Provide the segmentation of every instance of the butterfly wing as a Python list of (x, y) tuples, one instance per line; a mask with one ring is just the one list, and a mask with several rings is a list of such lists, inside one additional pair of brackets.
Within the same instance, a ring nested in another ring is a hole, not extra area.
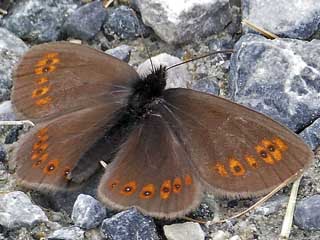
[(85, 179), (97, 169), (99, 161), (111, 152), (104, 150), (105, 156), (98, 151), (92, 152), (88, 150), (97, 143), (97, 139), (103, 139), (104, 129), (113, 110), (110, 106), (106, 105), (96, 106), (96, 107), (79, 110), (39, 124), (19, 140), (19, 146), (14, 154), (14, 158), (17, 162), (17, 170), (16, 172), (18, 180), (24, 185), (36, 189), (64, 189), (76, 185), (71, 177), (74, 170), (79, 167), (79, 161), (83, 160), (82, 164), (87, 163), (83, 169), (83, 177), (76, 176), (79, 179)]
[(180, 125), (185, 137), (185, 142), (191, 150), (191, 158), (198, 171), (200, 178), (208, 185), (209, 189), (223, 196), (234, 197), (243, 197), (260, 195), (274, 188), (295, 174), (299, 172), (311, 163), (313, 158), (313, 153), (305, 143), (295, 134), (285, 127), (274, 121), (270, 118), (245, 107), (224, 99), (210, 95), (186, 89), (171, 89), (164, 92), (165, 105), (167, 109)]
[(118, 59), (104, 53), (85, 46), (64, 42), (57, 43), (48, 43), (35, 46), (24, 55), (17, 68), (14, 75), (14, 84), (12, 96), (12, 101), (19, 118), (29, 119), (35, 122), (54, 117), (83, 108), (98, 105), (102, 103), (110, 104), (121, 103), (129, 93), (129, 88), (131, 81), (138, 79), (138, 75), (134, 69), (124, 62)]
[(133, 206), (137, 207), (143, 212), (153, 216), (170, 218), (182, 215), (187, 212), (198, 204), (202, 195), (202, 191), (198, 181), (193, 174), (191, 163), (188, 159), (190, 155), (181, 143), (179, 135), (176, 131), (175, 126), (166, 121), (167, 114), (166, 110), (158, 106), (142, 123), (133, 130), (126, 141), (121, 147), (114, 160), (107, 168), (106, 172), (102, 178), (98, 190), (98, 194), (101, 200), (108, 205), (114, 208), (123, 209)]

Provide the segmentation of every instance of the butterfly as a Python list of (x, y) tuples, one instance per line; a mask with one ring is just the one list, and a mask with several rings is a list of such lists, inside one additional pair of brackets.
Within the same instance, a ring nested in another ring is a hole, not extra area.
[(97, 190), (99, 199), (108, 206), (117, 209), (124, 209), (134, 206), (147, 215), (162, 218), (173, 218), (184, 215), (196, 207), (200, 202), (204, 192), (211, 192), (219, 196), (234, 198), (257, 196), (270, 191), (284, 181), (303, 170), (312, 162), (313, 153), (299, 137), (288, 129), (270, 118), (243, 106), (222, 98), (193, 90), (180, 88), (165, 89), (167, 69), (163, 66), (159, 66), (146, 76), (139, 76), (133, 67), (124, 62), (104, 53), (85, 46), (64, 42), (42, 44), (32, 47), (22, 58), (13, 76), (14, 80), (12, 95), (12, 103), (19, 119), (28, 119), (36, 123), (35, 127), (20, 139), (14, 157), (17, 163), (16, 176), (21, 185), (35, 189), (47, 191), (55, 191), (61, 189), (71, 189), (86, 181), (100, 166), (100, 160), (110, 162), (101, 179)]

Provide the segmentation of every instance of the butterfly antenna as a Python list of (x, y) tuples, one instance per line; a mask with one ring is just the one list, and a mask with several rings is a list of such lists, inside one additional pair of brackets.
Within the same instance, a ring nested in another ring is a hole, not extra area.
[[(143, 33), (141, 25), (139, 23), (139, 33), (143, 44), (146, 50), (151, 66), (152, 70), (153, 73), (155, 70), (151, 57), (149, 50), (149, 47), (148, 49), (146, 42), (145, 44), (145, 40), (143, 36)], [(133, 13), (138, 20), (138, 17), (135, 11), (133, 9), (132, 11)]]
[(181, 65), (187, 63), (203, 58), (217, 54), (221, 53), (230, 54), (231, 54), (235, 52), (233, 49), (229, 49), (225, 50), (222, 50), (213, 52), (203, 55), (187, 60), (173, 65), (167, 68), (166, 70), (168, 70)]

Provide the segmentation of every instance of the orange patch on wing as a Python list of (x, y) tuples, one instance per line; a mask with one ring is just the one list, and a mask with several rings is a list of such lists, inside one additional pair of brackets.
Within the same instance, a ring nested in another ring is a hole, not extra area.
[(192, 177), (189, 175), (187, 175), (184, 177), (185, 185), (187, 185), (187, 186), (192, 184), (193, 182)]
[(143, 199), (149, 199), (154, 197), (156, 190), (154, 185), (152, 184), (148, 184), (144, 186), (140, 192), (139, 197)]
[(234, 158), (230, 158), (229, 161), (229, 166), (231, 173), (235, 176), (242, 176), (244, 175), (246, 170), (245, 169), (241, 163), (241, 162)]
[(40, 154), (38, 153), (32, 153), (31, 158), (32, 162), (33, 161), (39, 158), (40, 156)]
[(49, 156), (49, 154), (47, 153), (45, 153), (39, 158), (42, 162), (47, 160)]
[(49, 59), (55, 58), (58, 57), (58, 53), (54, 52), (50, 53), (49, 53), (44, 56), (44, 58)]
[(41, 87), (37, 89), (35, 89), (32, 93), (32, 98), (36, 98), (44, 95), (48, 93), (49, 91), (49, 87), (47, 86), (43, 86), (45, 87)]
[(45, 174), (53, 174), (57, 169), (60, 163), (61, 162), (57, 159), (53, 159), (55, 160), (51, 160), (46, 166), (43, 171), (44, 171)]
[(253, 168), (257, 168), (258, 166), (256, 159), (252, 156), (251, 155), (247, 155), (246, 157), (245, 155), (245, 159), (249, 165)]
[(32, 168), (35, 168), (40, 166), (43, 162), (43, 160), (39, 159), (32, 164)]
[(257, 153), (259, 156), (259, 157), (263, 159), (263, 161), (267, 163), (268, 164), (274, 164), (274, 160), (273, 159), (268, 153), (266, 148), (260, 145), (257, 145), (255, 148)]
[(34, 103), (37, 103), (35, 104), (39, 106), (43, 106), (50, 103), (51, 103), (52, 99), (50, 96), (49, 96), (42, 98), (38, 100)]
[(169, 198), (171, 191), (171, 180), (167, 180), (163, 181), (163, 182), (160, 188), (160, 198), (165, 200)]
[(176, 177), (175, 179), (174, 177), (173, 184), (173, 192), (176, 193), (180, 193), (182, 190), (182, 181), (180, 177)]
[(38, 67), (34, 69), (34, 73), (37, 75), (45, 74), (46, 73), (50, 73), (56, 70), (57, 67), (54, 65), (50, 65), (48, 66)]
[(46, 135), (48, 132), (48, 127), (47, 127), (40, 129), (38, 132), (37, 136), (40, 137)]
[(45, 83), (49, 81), (47, 77), (40, 77), (40, 78), (36, 80), (36, 83), (40, 85)]
[(121, 194), (126, 196), (130, 196), (131, 195), (136, 191), (137, 187), (137, 183), (135, 181), (131, 181), (127, 183), (122, 187), (122, 189), (120, 191)]
[(220, 176), (224, 177), (228, 176), (228, 172), (226, 170), (224, 165), (220, 163), (216, 163), (214, 166), (214, 171), (216, 171)]
[(282, 158), (282, 154), (280, 150), (276, 149), (275, 151), (271, 152), (270, 153), (275, 160), (280, 161)]
[(288, 147), (283, 140), (277, 137), (278, 138), (275, 138), (271, 141), (274, 142), (281, 151), (285, 151), (289, 148)]

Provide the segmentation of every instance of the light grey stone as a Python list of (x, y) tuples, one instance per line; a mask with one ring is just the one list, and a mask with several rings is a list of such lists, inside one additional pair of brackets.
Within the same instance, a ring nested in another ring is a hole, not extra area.
[(168, 240), (184, 240), (188, 239), (197, 240), (204, 240), (205, 238), (205, 234), (201, 228), (199, 223), (190, 222), (186, 222), (186, 223), (167, 225), (163, 226), (165, 236), (166, 236)]

